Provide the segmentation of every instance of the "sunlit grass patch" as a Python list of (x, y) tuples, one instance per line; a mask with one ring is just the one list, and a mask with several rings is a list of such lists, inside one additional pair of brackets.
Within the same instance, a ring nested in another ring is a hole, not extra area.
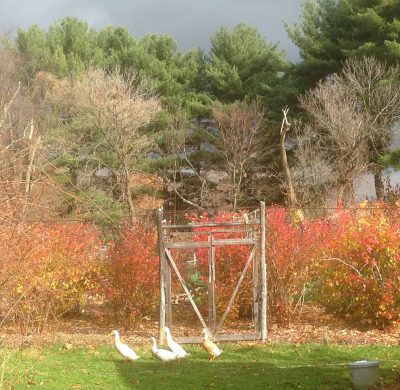
[(214, 362), (209, 362), (207, 354), (200, 346), (195, 345), (185, 346), (192, 356), (184, 360), (165, 364), (152, 358), (149, 346), (134, 348), (141, 357), (138, 361), (126, 363), (113, 348), (106, 346), (95, 348), (76, 348), (66, 349), (58, 345), (51, 348), (23, 350), (15, 354), (7, 366), (5, 374), (6, 388), (24, 389), (35, 386), (45, 389), (150, 389), (161, 387), (165, 389), (203, 389), (207, 388), (246, 389), (303, 389), (316, 390), (351, 389), (350, 378), (347, 363), (363, 359), (380, 360), (383, 382), (393, 382), (399, 373), (400, 349), (394, 346), (340, 346), (316, 344), (304, 344), (300, 345), (286, 344), (221, 344), (224, 353)]

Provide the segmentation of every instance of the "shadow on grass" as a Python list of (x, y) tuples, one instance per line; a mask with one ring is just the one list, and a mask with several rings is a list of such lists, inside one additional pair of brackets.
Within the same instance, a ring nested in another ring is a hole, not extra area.
[(218, 361), (213, 363), (206, 361), (195, 361), (175, 362), (165, 366), (159, 361), (150, 361), (133, 362), (129, 364), (119, 361), (114, 363), (121, 378), (128, 388), (139, 389), (154, 389), (160, 387), (164, 389), (202, 389), (206, 388), (229, 389), (302, 389), (316, 390), (351, 389), (347, 367), (336, 366), (322, 367), (308, 367), (286, 368), (268, 363), (252, 362), (247, 363)]
[(396, 371), (392, 369), (381, 369), (380, 372), (381, 379), (380, 382), (372, 389), (381, 390), (399, 390), (400, 388), (400, 371), (399, 369)]
[[(222, 345), (224, 352), (220, 359), (213, 362), (209, 362), (205, 353), (192, 347), (192, 356), (182, 361), (165, 364), (154, 359), (149, 353), (145, 353), (140, 360), (127, 364), (120, 360), (114, 362), (117, 371), (126, 388), (137, 389), (154, 389), (160, 387), (164, 389), (205, 389), (209, 388), (222, 389), (265, 389), (284, 390), (288, 389), (319, 390), (351, 390), (350, 374), (347, 364), (353, 361), (361, 359), (360, 352), (332, 349), (324, 345), (312, 347), (310, 351), (306, 346), (299, 348), (292, 345), (283, 346), (278, 352), (274, 346), (266, 346), (262, 349), (257, 346), (232, 345)], [(382, 361), (380, 373), (383, 378), (379, 388), (385, 389), (386, 383), (393, 383), (399, 372), (395, 371)]]

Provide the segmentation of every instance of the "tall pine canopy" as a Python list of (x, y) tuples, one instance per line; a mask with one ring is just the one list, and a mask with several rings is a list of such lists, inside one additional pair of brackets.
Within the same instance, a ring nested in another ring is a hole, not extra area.
[(277, 87), (283, 72), (287, 69), (287, 62), (284, 53), (277, 50), (276, 46), (267, 42), (259, 33), (256, 28), (242, 24), (238, 24), (230, 32), (225, 26), (218, 30), (211, 38), (212, 45), (206, 70), (206, 76), (213, 96), (222, 101), (227, 102), (260, 96), (264, 96), (273, 92)]
[(315, 82), (328, 75), (339, 71), (344, 60), (349, 57), (368, 55), (375, 57), (390, 64), (400, 61), (400, 1), (396, 0), (306, 0), (303, 6), (300, 23), (296, 24), (293, 28), (287, 26), (288, 33), (293, 42), (300, 48), (301, 63), (297, 67), (297, 71), (303, 83), (303, 89), (307, 89), (313, 86)]
[(186, 53), (181, 53), (178, 49), (176, 41), (172, 37), (165, 35), (149, 34), (141, 38), (137, 38), (131, 35), (126, 28), (108, 26), (99, 31), (89, 27), (86, 22), (73, 17), (67, 17), (55, 23), (46, 30), (34, 25), (27, 30), (19, 30), (16, 40), (16, 47), (19, 52), (26, 60), (26, 74), (32, 78), (37, 71), (47, 71), (59, 77), (64, 77), (68, 75), (76, 75), (89, 65), (98, 66), (109, 69), (119, 68), (123, 71), (136, 71), (141, 79), (150, 80), (155, 92), (160, 95), (165, 106), (183, 109), (191, 115), (206, 115), (212, 102), (205, 92), (204, 74), (205, 56), (201, 49), (193, 49)]

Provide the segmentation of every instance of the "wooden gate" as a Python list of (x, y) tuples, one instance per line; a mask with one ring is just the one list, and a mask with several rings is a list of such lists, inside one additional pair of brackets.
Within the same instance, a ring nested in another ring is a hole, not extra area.
[[(178, 279), (200, 322), (202, 328), (208, 328), (214, 340), (228, 341), (251, 340), (266, 340), (267, 334), (266, 298), (267, 294), (265, 251), (265, 204), (261, 201), (258, 217), (249, 219), (246, 214), (239, 220), (228, 222), (213, 222), (181, 224), (167, 224), (163, 218), (163, 209), (157, 209), (160, 265), (159, 269), (160, 291), (160, 330), (159, 334), (160, 342), (164, 342), (164, 326), (172, 327), (172, 310), (171, 277), (173, 272)], [(216, 274), (215, 259), (216, 247), (229, 245), (248, 245), (251, 249), (244, 267), (230, 298), (226, 308), (218, 321), (216, 313), (216, 299), (215, 292)], [(205, 321), (182, 275), (172, 254), (170, 249), (194, 249), (197, 248), (207, 248), (208, 252), (208, 325)], [(250, 265), (252, 269), (253, 307), (254, 329), (252, 333), (238, 334), (225, 334), (221, 332), (222, 327), (242, 284)], [(196, 343), (201, 342), (201, 337), (197, 336), (175, 338), (182, 343)], [(220, 233), (226, 233), (229, 237), (230, 233), (242, 233), (243, 238), (217, 238)], [(194, 240), (195, 235), (199, 233), (201, 227), (201, 235), (207, 235), (207, 240)], [(187, 237), (187, 240), (182, 240), (182, 236)]]

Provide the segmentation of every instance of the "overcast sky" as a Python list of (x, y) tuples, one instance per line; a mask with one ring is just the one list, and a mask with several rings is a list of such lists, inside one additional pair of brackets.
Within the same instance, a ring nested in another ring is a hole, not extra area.
[(269, 42), (278, 43), (280, 48), (285, 49), (290, 60), (294, 61), (298, 60), (298, 51), (287, 36), (284, 26), (284, 22), (291, 24), (299, 18), (301, 5), (305, 0), (0, 0), (0, 27), (3, 31), (11, 29), (15, 31), (20, 27), (25, 29), (35, 23), (45, 28), (66, 16), (74, 16), (87, 21), (89, 25), (98, 29), (110, 24), (127, 27), (132, 35), (141, 36), (147, 33), (162, 33), (167, 34), (175, 38), (181, 50), (185, 51), (195, 47), (200, 47), (207, 50), (210, 46), (209, 41), (210, 35), (223, 25), (229, 27), (241, 22), (254, 26)]

